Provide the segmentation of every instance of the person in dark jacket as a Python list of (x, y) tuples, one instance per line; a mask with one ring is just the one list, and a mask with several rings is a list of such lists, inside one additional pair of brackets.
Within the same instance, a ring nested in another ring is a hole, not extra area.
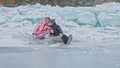
[(63, 32), (61, 28), (57, 23), (56, 25), (55, 19), (51, 19), (49, 23), (48, 21), (48, 25), (51, 26), (50, 36), (52, 36), (53, 37), (52, 42), (54, 41), (55, 42), (64, 42), (64, 44), (67, 44), (68, 38)]

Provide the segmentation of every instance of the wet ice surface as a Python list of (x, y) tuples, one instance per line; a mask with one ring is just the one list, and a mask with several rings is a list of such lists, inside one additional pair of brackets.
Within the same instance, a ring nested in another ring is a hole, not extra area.
[(33, 47), (0, 47), (0, 68), (120, 68), (120, 57), (119, 59), (120, 53), (120, 49), (119, 42), (109, 42), (111, 43), (105, 42), (80, 42), (78, 43), (72, 43), (72, 45), (58, 46), (56, 44), (56, 47), (46, 46), (37, 46), (33, 48)]

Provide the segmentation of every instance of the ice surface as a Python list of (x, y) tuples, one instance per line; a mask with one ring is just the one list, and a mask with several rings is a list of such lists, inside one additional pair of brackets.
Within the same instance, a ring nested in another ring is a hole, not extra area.
[[(98, 5), (94, 7), (64, 7), (64, 8), (56, 6), (57, 7), (43, 6), (39, 4), (33, 5), (31, 5), (21, 6), (12, 8), (4, 7), (0, 7), (0, 68), (120, 68), (120, 57), (119, 59), (120, 53), (120, 3), (103, 3), (105, 4)], [(71, 45), (69, 46), (59, 43), (52, 45), (50, 45), (45, 42), (42, 42), (45, 44), (40, 44), (36, 41), (38, 40), (33, 39), (31, 35), (36, 24), (40, 22), (45, 16), (48, 16), (55, 19), (57, 23), (61, 26), (64, 31), (64, 33), (68, 35), (71, 34), (73, 35), (73, 40)], [(29, 42), (35, 43), (37, 44), (29, 44)]]
[(41, 46), (43, 47), (36, 47), (39, 49), (35, 50), (31, 49), (33, 48), (23, 47), (0, 47), (0, 68), (75, 68), (73, 67), (78, 68), (119, 68), (120, 66), (120, 57), (119, 59), (120, 53), (120, 47), (118, 42), (84, 42), (78, 43), (78, 42), (76, 43), (71, 43), (74, 45), (68, 46), (52, 47), (46, 46), (48, 47)]

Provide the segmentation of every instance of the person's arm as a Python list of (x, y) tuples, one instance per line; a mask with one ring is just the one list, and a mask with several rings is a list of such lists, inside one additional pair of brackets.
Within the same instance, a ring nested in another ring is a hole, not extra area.
[(38, 23), (35, 28), (33, 34), (33, 35), (37, 35), (41, 33), (42, 33), (42, 31), (44, 27), (45, 23), (44, 25), (44, 22), (40, 22), (42, 23)]
[(37, 35), (38, 29), (39, 31), (40, 23), (36, 25), (33, 32), (33, 35)]
[(45, 28), (44, 34), (47, 35), (45, 34), (50, 34), (50, 32), (51, 28), (47, 26), (46, 28), (45, 26)]
[(58, 25), (57, 24), (57, 28), (60, 34), (63, 34), (63, 32), (60, 26)]
[(59, 32), (59, 37), (62, 37), (63, 36), (63, 32), (60, 26), (58, 24), (57, 28)]

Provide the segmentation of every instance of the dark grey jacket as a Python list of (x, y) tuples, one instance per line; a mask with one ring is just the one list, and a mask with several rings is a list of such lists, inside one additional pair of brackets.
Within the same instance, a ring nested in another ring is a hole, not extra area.
[(54, 32), (50, 32), (50, 35), (57, 36), (61, 33), (63, 34), (63, 32), (60, 26), (56, 24), (54, 19), (52, 19), (52, 21), (53, 25), (51, 26), (53, 31)]

